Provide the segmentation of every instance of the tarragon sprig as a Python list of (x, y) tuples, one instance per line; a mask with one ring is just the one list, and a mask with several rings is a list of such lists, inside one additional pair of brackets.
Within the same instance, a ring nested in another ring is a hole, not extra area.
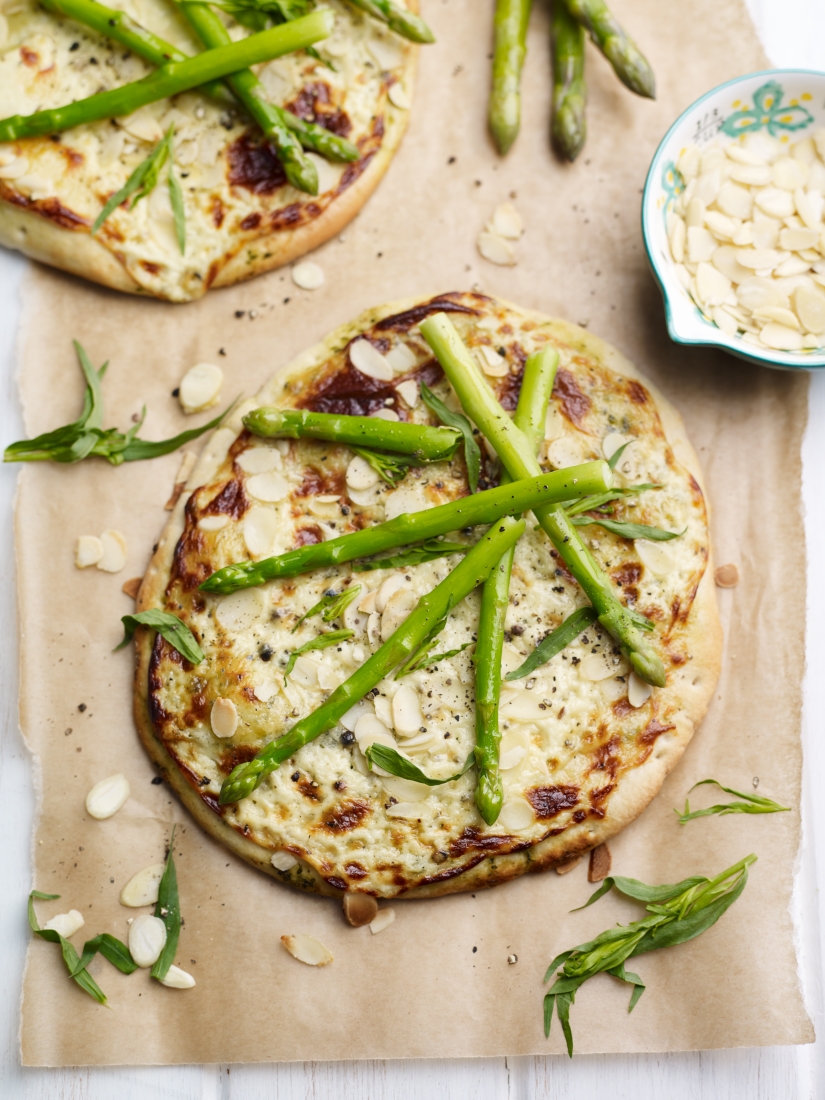
[(695, 788), (704, 785), (714, 785), (727, 793), (735, 796), (744, 801), (718, 804), (699, 810), (691, 811), (687, 796), (684, 811), (673, 810), (678, 815), (679, 824), (684, 824), (693, 819), (711, 815), (717, 815), (722, 816), (733, 813), (759, 814), (790, 811), (790, 807), (784, 807), (767, 797), (740, 791), (724, 786), (714, 779), (709, 778), (698, 782), (692, 787), (688, 793), (692, 792)]
[(445, 426), (457, 429), (462, 433), (463, 438), (465, 462), (470, 490), (474, 495), (478, 490), (478, 483), (480, 474), (481, 460), (480, 448), (475, 440), (471, 423), (463, 414), (454, 412), (447, 407), (425, 384), (421, 382), (420, 389), (421, 397), (425, 405)]
[(365, 754), (367, 760), (371, 767), (375, 765), (394, 776), (429, 786), (437, 786), (453, 782), (461, 778), (475, 763), (474, 753), (470, 753), (460, 771), (448, 777), (441, 779), (430, 778), (405, 756), (388, 746), (375, 742), (367, 748)]
[(197, 640), (187, 625), (175, 615), (158, 609), (148, 609), (148, 610), (123, 616), (121, 620), (124, 626), (124, 638), (115, 649), (115, 652), (127, 646), (133, 637), (137, 626), (142, 625), (150, 627), (158, 633), (190, 663), (196, 665), (204, 660), (204, 654)]
[(182, 923), (175, 865), (173, 857), (175, 830), (173, 825), (165, 869), (159, 885), (158, 896), (154, 916), (162, 920), (166, 928), (166, 940), (163, 950), (151, 970), (151, 977), (163, 981), (174, 961)]
[(646, 987), (638, 975), (625, 970), (624, 965), (628, 959), (650, 951), (686, 942), (710, 928), (742, 893), (747, 882), (747, 867), (758, 859), (752, 853), (711, 880), (701, 876), (694, 876), (672, 885), (649, 886), (635, 879), (609, 876), (581, 909), (591, 905), (613, 888), (628, 897), (643, 902), (650, 916), (630, 924), (611, 928), (590, 941), (558, 955), (550, 964), (544, 978), (545, 983), (558, 971), (556, 980), (544, 999), (544, 1035), (549, 1036), (554, 1007), (558, 1014), (570, 1057), (573, 1053), (573, 1039), (569, 1019), (569, 1012), (577, 991), (584, 982), (598, 973), (606, 972), (634, 987), (628, 1011), (632, 1011)]
[(94, 455), (104, 458), (116, 466), (128, 461), (146, 460), (167, 454), (218, 426), (231, 410), (232, 406), (217, 417), (202, 426), (188, 430), (163, 441), (147, 441), (136, 438), (145, 416), (145, 407), (138, 422), (126, 434), (114, 429), (103, 429), (103, 401), (101, 383), (109, 364), (95, 370), (81, 345), (75, 340), (74, 345), (86, 382), (83, 410), (78, 421), (28, 440), (16, 441), (5, 449), (3, 462), (48, 461), (72, 464)]
[(420, 464), (419, 460), (411, 456), (399, 454), (384, 454), (354, 445), (350, 444), (350, 449), (356, 454), (365, 460), (380, 477), (384, 481), (391, 485), (395, 485), (404, 478), (411, 467)]
[(354, 636), (354, 630), (344, 628), (322, 634), (298, 647), (291, 653), (284, 674), (285, 679), (289, 677), (299, 656), (303, 653), (325, 649), (339, 644), (350, 639)]
[(341, 617), (346, 609), (361, 592), (361, 585), (355, 585), (339, 592), (329, 591), (321, 599), (298, 619), (291, 632), (295, 633), (305, 620), (320, 614), (323, 621), (328, 624)]

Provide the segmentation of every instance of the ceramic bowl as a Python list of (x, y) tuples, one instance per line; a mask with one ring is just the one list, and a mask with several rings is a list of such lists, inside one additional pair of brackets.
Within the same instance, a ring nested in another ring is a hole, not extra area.
[(692, 143), (704, 148), (715, 142), (725, 146), (754, 131), (765, 131), (789, 146), (825, 126), (825, 72), (777, 69), (751, 74), (727, 82), (702, 96), (676, 120), (658, 147), (647, 176), (642, 205), (642, 231), (648, 258), (663, 295), (670, 338), (681, 344), (719, 347), (753, 363), (788, 370), (825, 368), (825, 334), (821, 348), (796, 352), (776, 351), (744, 340), (742, 334), (727, 335), (701, 310), (682, 283), (670, 253), (667, 234), (667, 213), (686, 185), (676, 166), (682, 150)]

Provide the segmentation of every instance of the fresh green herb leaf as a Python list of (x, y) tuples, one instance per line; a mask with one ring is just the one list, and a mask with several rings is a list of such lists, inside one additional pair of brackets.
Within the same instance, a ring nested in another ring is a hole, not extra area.
[(429, 654), (436, 640), (446, 625), (447, 617), (437, 621), (422, 643), (395, 672), (396, 680), (421, 667), (427, 663)]
[[(280, 24), (291, 21), (308, 13), (310, 6), (309, 0), (210, 0), (210, 6), (215, 7), (235, 16), (246, 13), (261, 13), (272, 18), (273, 23)], [(182, 4), (202, 2), (202, 0), (177, 0)], [(264, 28), (256, 25), (255, 30)]]
[(300, 646), (291, 653), (284, 674), (285, 680), (289, 676), (293, 669), (298, 656), (304, 653), (316, 650), (322, 650), (339, 644), (354, 636), (354, 631), (347, 629), (341, 629), (322, 634)]
[(601, 517), (582, 515), (571, 518), (571, 522), (577, 526), (597, 525), (612, 533), (629, 540), (640, 538), (658, 541), (667, 541), (679, 537), (685, 533), (686, 528), (680, 532), (670, 532), (657, 527), (626, 522), (616, 521)]
[[(426, 654), (411, 667), (407, 668), (408, 673), (423, 667), (432, 668), (442, 661), (446, 660), (458, 655), (475, 643), (471, 642), (466, 643), (455, 649), (430, 655)], [(395, 679), (400, 678), (397, 673)]]
[(355, 453), (364, 459), (379, 475), (388, 484), (394, 485), (405, 476), (410, 467), (421, 465), (422, 460), (414, 455), (394, 454), (385, 454), (351, 444), (348, 447)]
[(134, 961), (127, 946), (115, 937), (107, 933), (102, 933), (85, 943), (82, 955), (78, 962), (76, 972), (70, 975), (75, 978), (77, 972), (86, 969), (95, 956), (99, 952), (113, 965), (124, 974), (131, 974), (137, 969), (137, 965)]
[(684, 811), (680, 814), (679, 810), (673, 810), (678, 815), (679, 824), (684, 824), (693, 819), (715, 814), (721, 816), (733, 813), (757, 814), (781, 812), (787, 812), (791, 808), (782, 806), (767, 797), (740, 791), (726, 787), (714, 779), (706, 779), (695, 784), (690, 790), (703, 785), (714, 785), (727, 793), (745, 801), (719, 804), (700, 810), (691, 811), (687, 797)]
[(400, 553), (356, 562), (352, 564), (353, 571), (358, 572), (380, 569), (401, 568), (411, 567), (455, 553), (466, 553), (473, 545), (469, 543), (453, 543), (431, 539), (417, 546), (408, 548)]
[(462, 414), (453, 412), (422, 382), (420, 386), (422, 400), (429, 410), (446, 426), (458, 429), (462, 433), (464, 440), (464, 452), (470, 490), (474, 495), (478, 490), (478, 483), (480, 474), (481, 460), (480, 449), (474, 437), (472, 427), (468, 419)]
[(64, 962), (70, 975), (79, 987), (104, 1006), (107, 1002), (106, 996), (94, 980), (85, 969), (77, 968), (80, 960), (76, 950), (70, 942), (57, 932), (53, 930), (40, 928), (34, 908), (34, 899), (43, 900), (56, 900), (61, 896), (33, 890), (29, 893), (28, 906), (28, 920), (33, 933), (46, 941), (59, 944)]
[(134, 195), (129, 209), (133, 209), (139, 201), (153, 190), (157, 182), (160, 171), (171, 155), (174, 127), (170, 126), (163, 138), (145, 159), (135, 169), (127, 180), (124, 186), (107, 201), (94, 223), (91, 231), (92, 235), (96, 234), (102, 225), (115, 210)]
[(196, 639), (185, 623), (176, 616), (158, 609), (149, 610), (121, 617), (125, 631), (124, 638), (114, 651), (124, 648), (132, 639), (138, 625), (144, 625), (154, 629), (194, 666), (204, 660), (204, 655)]
[(509, 681), (521, 679), (527, 676), (537, 668), (546, 663), (565, 648), (592, 623), (597, 619), (597, 612), (591, 607), (587, 606), (579, 609), (571, 614), (562, 624), (545, 637), (520, 666), (506, 675), (505, 679)]
[(556, 980), (544, 1000), (544, 1034), (549, 1035), (554, 1006), (558, 1013), (570, 1057), (573, 1053), (573, 1038), (569, 1023), (569, 1010), (579, 987), (596, 973), (608, 973), (634, 986), (628, 1011), (634, 1008), (645, 988), (638, 975), (626, 971), (623, 966), (629, 958), (662, 948), (686, 942), (710, 928), (741, 894), (747, 882), (747, 869), (758, 857), (749, 855), (711, 880), (695, 876), (673, 885), (649, 886), (636, 880), (614, 876), (607, 878), (582, 908), (593, 903), (614, 887), (626, 896), (645, 902), (649, 916), (641, 920), (609, 929), (592, 940), (560, 954), (552, 961), (545, 975), (545, 983), (556, 973)]
[(622, 455), (628, 446), (636, 440), (631, 439), (618, 448), (607, 461), (610, 468), (614, 470)]
[(474, 754), (470, 754), (461, 770), (455, 774), (444, 779), (434, 779), (427, 776), (413, 763), (394, 749), (378, 743), (374, 743), (367, 748), (365, 755), (370, 765), (375, 765), (395, 776), (431, 786), (438, 786), (458, 780), (472, 767), (475, 761)]
[(181, 917), (176, 872), (173, 856), (175, 830), (173, 826), (165, 870), (160, 882), (154, 915), (162, 920), (166, 927), (166, 941), (162, 953), (151, 969), (151, 977), (161, 980), (165, 978), (171, 965), (173, 964), (179, 938), (181, 925)]
[(626, 607), (625, 610), (633, 622), (638, 628), (649, 632), (655, 630), (655, 624), (647, 617), (635, 611), (630, 607)]
[(205, 425), (185, 431), (170, 439), (155, 442), (139, 440), (135, 437), (143, 422), (145, 407), (139, 421), (125, 435), (116, 429), (103, 430), (102, 426), (103, 403), (100, 383), (107, 369), (107, 363), (96, 372), (81, 345), (74, 340), (74, 346), (87, 384), (81, 417), (73, 423), (28, 440), (15, 442), (5, 449), (3, 462), (30, 461), (54, 461), (62, 463), (75, 463), (91, 455), (102, 457), (116, 466), (124, 462), (148, 459), (169, 453), (219, 425), (230, 412), (234, 405)]
[(317, 49), (313, 45), (305, 48), (307, 55), (318, 61), (320, 63), (333, 72), (337, 72), (338, 71), (335, 65), (329, 60), (321, 56)]
[(646, 491), (659, 490), (664, 486), (653, 483), (645, 483), (634, 486), (623, 488), (615, 488), (599, 494), (590, 495), (564, 505), (565, 510), (570, 517), (586, 512), (600, 509), (616, 500), (619, 500), (627, 496), (636, 495)]
[(360, 584), (345, 589), (339, 593), (327, 592), (318, 603), (313, 606), (301, 617), (297, 621), (291, 632), (295, 633), (304, 621), (320, 613), (323, 621), (328, 624), (341, 617), (346, 609), (360, 593), (361, 589)]

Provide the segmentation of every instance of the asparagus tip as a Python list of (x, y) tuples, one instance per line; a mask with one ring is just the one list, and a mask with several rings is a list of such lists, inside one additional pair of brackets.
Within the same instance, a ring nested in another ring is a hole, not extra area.
[(666, 685), (666, 677), (664, 667), (660, 658), (646, 647), (644, 652), (634, 650), (628, 654), (628, 659), (635, 672), (646, 682), (653, 686), (661, 688)]

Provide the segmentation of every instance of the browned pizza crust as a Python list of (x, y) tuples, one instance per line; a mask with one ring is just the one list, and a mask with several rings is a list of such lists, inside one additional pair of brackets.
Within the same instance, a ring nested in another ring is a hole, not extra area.
[[(670, 665), (668, 690), (679, 699), (678, 711), (659, 724), (654, 707), (647, 729), (649, 746), (635, 767), (620, 770), (602, 816), (589, 816), (518, 850), (490, 855), (479, 844), (464, 865), (434, 872), (418, 885), (401, 889), (396, 896), (413, 898), (432, 897), (496, 885), (524, 873), (549, 868), (612, 838), (644, 810), (680, 757), (706, 710), (720, 670), (722, 639), (714, 591), (712, 562), (709, 558), (679, 636), (680, 661)], [(150, 631), (138, 630), (134, 712), (140, 736), (149, 754), (186, 806), (205, 829), (252, 865), (298, 888), (335, 897), (342, 891), (301, 858), (288, 872), (275, 871), (270, 862), (272, 850), (248, 838), (226, 821), (214, 795), (205, 797), (196, 776), (187, 773), (169, 753), (152, 720), (153, 700), (148, 693), (154, 641)], [(553, 340), (583, 357), (589, 357), (624, 379), (638, 380), (653, 398), (666, 437), (677, 461), (691, 473), (699, 489), (702, 480), (698, 460), (687, 438), (681, 418), (671, 405), (615, 348), (577, 326), (502, 303), (492, 303), (510, 311), (521, 321), (549, 327)], [(369, 311), (302, 355), (279, 375), (252, 405), (275, 400), (286, 385), (317, 376), (332, 347), (342, 347), (352, 337), (392, 315), (413, 311), (419, 318), (442, 304), (459, 309), (490, 302), (481, 295), (457, 294), (434, 300), (397, 302)], [(179, 538), (185, 527), (185, 493), (166, 526), (139, 593), (139, 608), (162, 606)], [(207, 444), (187, 488), (205, 484), (222, 463), (237, 434), (240, 412), (234, 423), (216, 433)], [(367, 883), (347, 887), (375, 893)], [(611, 765), (609, 750), (603, 765), (609, 773)]]

